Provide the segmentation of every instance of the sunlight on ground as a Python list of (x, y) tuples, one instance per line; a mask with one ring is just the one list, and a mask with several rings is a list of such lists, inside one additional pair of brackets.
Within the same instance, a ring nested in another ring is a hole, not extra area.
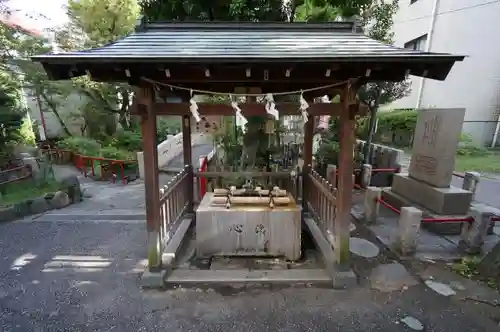
[(32, 260), (36, 259), (37, 256), (31, 253), (27, 253), (20, 256), (15, 260), (14, 261), (11, 266), (11, 270), (19, 270), (30, 263)]
[(70, 271), (77, 272), (98, 272), (112, 265), (112, 260), (98, 256), (79, 256), (69, 255), (67, 256), (54, 256), (53, 259), (45, 264), (41, 272), (66, 272)]

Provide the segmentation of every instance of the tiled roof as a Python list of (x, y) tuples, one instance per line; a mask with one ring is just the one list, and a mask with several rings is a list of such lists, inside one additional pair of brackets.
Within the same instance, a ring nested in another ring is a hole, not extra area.
[(399, 81), (410, 68), (412, 75), (423, 76), (435, 79), (444, 80), (456, 61), (462, 61), (464, 56), (439, 53), (429, 53), (399, 48), (381, 43), (366, 36), (351, 22), (337, 22), (325, 24), (297, 23), (222, 23), (210, 22), (188, 23), (179, 22), (175, 23), (155, 23), (141, 25), (130, 35), (102, 47), (82, 51), (65, 53), (52, 53), (31, 57), (35, 61), (41, 62), (53, 79), (66, 79), (74, 75), (83, 75), (89, 67), (96, 72), (108, 72), (106, 80), (123, 79), (117, 73), (133, 66), (139, 66), (141, 71), (151, 69), (155, 70), (166, 65), (173, 66), (182, 64), (207, 65), (231, 63), (248, 64), (268, 63), (342, 65), (348, 72), (374, 68), (379, 71), (379, 79), (393, 80), (396, 73)]
[(267, 23), (207, 23), (174, 23), (150, 24), (124, 38), (103, 47), (78, 52), (49, 54), (33, 57), (37, 60), (52, 60), (69, 58), (86, 60), (107, 59), (132, 59), (148, 61), (154, 60), (207, 59), (282, 59), (311, 60), (322, 59), (351, 60), (371, 58), (437, 58), (462, 60), (463, 57), (441, 54), (427, 53), (390, 46), (369, 38), (361, 33), (353, 33), (352, 22), (339, 22), (327, 24)]

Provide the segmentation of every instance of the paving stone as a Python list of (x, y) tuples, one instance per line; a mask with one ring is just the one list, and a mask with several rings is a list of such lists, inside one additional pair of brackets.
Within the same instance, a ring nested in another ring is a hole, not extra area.
[(349, 243), (351, 252), (359, 256), (366, 258), (371, 258), (376, 257), (379, 253), (379, 249), (376, 245), (371, 242), (364, 239), (355, 237), (351, 237)]
[(458, 291), (462, 291), (466, 289), (464, 285), (461, 283), (457, 281), (451, 281), (449, 284), (451, 288)]
[(427, 286), (436, 292), (444, 296), (451, 296), (456, 294), (456, 292), (448, 285), (438, 282), (431, 280), (426, 280), (425, 283)]
[(410, 328), (417, 331), (422, 331), (424, 328), (423, 324), (417, 319), (413, 317), (409, 316), (407, 316), (400, 321)]
[(371, 287), (382, 292), (390, 292), (400, 290), (412, 286), (417, 285), (418, 281), (412, 276), (409, 273), (404, 266), (398, 263), (392, 263), (388, 264), (383, 264), (378, 266), (373, 269), (370, 278)]

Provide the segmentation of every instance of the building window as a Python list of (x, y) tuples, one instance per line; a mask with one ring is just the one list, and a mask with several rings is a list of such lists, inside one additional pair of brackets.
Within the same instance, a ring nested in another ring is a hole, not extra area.
[(427, 40), (427, 34), (425, 35), (423, 35), (404, 44), (404, 48), (414, 50), (421, 51), (425, 51), (426, 44)]

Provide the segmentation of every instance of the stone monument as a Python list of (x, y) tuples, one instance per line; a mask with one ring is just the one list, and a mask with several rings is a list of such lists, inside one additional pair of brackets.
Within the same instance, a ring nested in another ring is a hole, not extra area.
[[(424, 109), (419, 111), (413, 142), (413, 151), (408, 174), (395, 174), (391, 189), (385, 189), (382, 194), (383, 198), (397, 207), (413, 205), (425, 211), (428, 217), (458, 216), (467, 214), (472, 201), (473, 193), (450, 185), (452, 179), (455, 163), (455, 157), (466, 109)], [(437, 223), (429, 226), (435, 231), (446, 233), (460, 233), (460, 223)]]

